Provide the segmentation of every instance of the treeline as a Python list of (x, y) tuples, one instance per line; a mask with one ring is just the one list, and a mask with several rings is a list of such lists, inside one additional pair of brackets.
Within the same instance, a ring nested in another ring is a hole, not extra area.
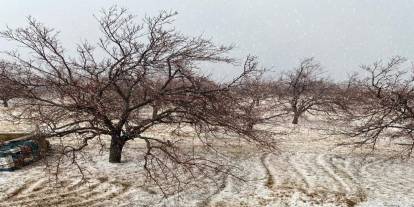
[[(370, 145), (374, 150), (377, 143), (383, 138), (390, 140), (397, 140), (399, 145), (404, 147), (406, 155), (411, 155), (414, 145), (413, 131), (414, 127), (413, 99), (414, 91), (414, 74), (412, 70), (404, 70), (406, 59), (402, 57), (397, 56), (391, 58), (386, 62), (378, 61), (368, 65), (362, 65), (360, 69), (362, 75), (355, 73), (342, 82), (335, 82), (327, 78), (319, 63), (312, 58), (307, 58), (300, 62), (298, 66), (284, 73), (274, 81), (261, 77), (250, 78), (244, 86), (238, 89), (236, 93), (243, 94), (248, 103), (246, 106), (250, 114), (260, 114), (256, 120), (255, 125), (266, 119), (290, 116), (293, 124), (297, 124), (303, 115), (308, 114), (327, 116), (332, 120), (344, 125), (347, 129), (343, 133), (348, 136), (360, 139), (350, 144), (365, 145)], [(259, 103), (267, 103), (263, 108)]]

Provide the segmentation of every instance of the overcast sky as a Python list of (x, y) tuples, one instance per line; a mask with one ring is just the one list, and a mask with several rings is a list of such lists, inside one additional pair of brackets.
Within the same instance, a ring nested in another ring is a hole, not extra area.
[[(61, 31), (61, 39), (66, 48), (73, 48), (75, 43), (85, 39), (92, 41), (98, 37), (96, 21), (92, 15), (98, 13), (101, 8), (107, 8), (116, 4), (127, 9), (140, 17), (157, 14), (161, 10), (171, 10), (179, 12), (175, 25), (178, 30), (190, 35), (197, 35), (202, 34), (218, 43), (237, 45), (233, 55), (238, 58), (251, 54), (259, 56), (263, 65), (277, 71), (289, 69), (296, 65), (303, 57), (314, 57), (321, 62), (328, 74), (335, 79), (343, 79), (347, 72), (354, 71), (362, 64), (370, 63), (376, 60), (398, 55), (404, 56), (414, 61), (414, 0), (220, 0), (123, 0), (119, 1), (109, 0), (73, 0), (67, 1), (45, 0), (0, 0), (0, 29), (4, 29), (6, 25), (13, 27), (23, 26), (29, 14), (49, 26)], [(222, 77), (234, 74), (235, 70), (225, 70), (221, 68), (212, 71), (216, 77)], [(14, 49), (15, 45), (0, 39), (0, 50)]]

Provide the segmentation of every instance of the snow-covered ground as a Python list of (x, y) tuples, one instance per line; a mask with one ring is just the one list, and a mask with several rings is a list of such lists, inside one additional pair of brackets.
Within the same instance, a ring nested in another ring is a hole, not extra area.
[[(79, 172), (73, 167), (64, 167), (57, 183), (53, 175), (47, 172), (41, 161), (14, 172), (0, 172), (0, 207), (17, 206), (203, 206), (230, 207), (239, 206), (414, 206), (414, 160), (389, 159), (394, 151), (384, 144), (385, 149), (369, 153), (367, 149), (336, 148), (335, 145), (340, 142), (339, 137), (330, 135), (324, 130), (320, 130), (318, 126), (331, 127), (323, 123), (305, 121), (297, 127), (289, 124), (273, 126), (270, 128), (278, 134), (274, 137), (279, 143), (279, 151), (274, 153), (261, 153), (247, 145), (223, 148), (232, 156), (231, 162), (238, 164), (240, 171), (236, 171), (245, 181), (219, 173), (213, 176), (213, 181), (200, 177), (196, 183), (189, 185), (180, 193), (164, 199), (156, 187), (144, 182), (142, 165), (139, 161), (144, 145), (138, 142), (127, 143), (122, 164), (108, 164), (106, 152), (100, 153), (97, 144), (90, 145), (82, 163), (86, 170), (87, 182), (80, 182)], [(12, 124), (1, 121), (0, 131), (19, 131), (28, 127), (16, 123)]]

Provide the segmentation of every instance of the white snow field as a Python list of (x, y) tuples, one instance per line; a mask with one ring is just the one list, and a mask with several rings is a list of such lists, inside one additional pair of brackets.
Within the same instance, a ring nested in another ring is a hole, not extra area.
[[(144, 182), (142, 165), (139, 161), (141, 154), (135, 152), (143, 151), (144, 145), (139, 142), (131, 142), (127, 144), (121, 164), (108, 164), (106, 152), (100, 153), (97, 144), (90, 145), (82, 161), (85, 170), (86, 182), (81, 182), (79, 171), (73, 166), (64, 166), (57, 182), (54, 175), (49, 173), (41, 161), (14, 172), (0, 172), (0, 207), (21, 206), (163, 206), (198, 206), (202, 207), (267, 206), (373, 206), (414, 206), (414, 160), (391, 158), (397, 151), (386, 143), (379, 147), (385, 147), (371, 153), (368, 149), (334, 148), (339, 141), (337, 136), (328, 135), (326, 131), (316, 128), (322, 124), (329, 127), (326, 123), (314, 121), (304, 121), (297, 126), (276, 124), (270, 128), (278, 134), (274, 137), (279, 143), (279, 151), (275, 153), (262, 153), (247, 145), (233, 146), (224, 148), (231, 156), (228, 161), (238, 165), (240, 169), (236, 173), (245, 179), (245, 181), (219, 173), (215, 175), (213, 181), (201, 177), (178, 194), (164, 198), (156, 187)], [(0, 132), (20, 131), (28, 127), (16, 123), (8, 123), (3, 114), (0, 124)], [(58, 141), (51, 141), (52, 147)]]

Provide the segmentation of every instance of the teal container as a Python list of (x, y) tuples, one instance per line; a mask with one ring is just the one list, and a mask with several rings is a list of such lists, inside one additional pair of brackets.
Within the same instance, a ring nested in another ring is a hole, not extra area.
[(40, 154), (39, 145), (35, 141), (31, 140), (21, 140), (17, 141), (11, 141), (0, 147), (0, 171), (11, 171), (15, 170), (32, 163), (40, 158)]

